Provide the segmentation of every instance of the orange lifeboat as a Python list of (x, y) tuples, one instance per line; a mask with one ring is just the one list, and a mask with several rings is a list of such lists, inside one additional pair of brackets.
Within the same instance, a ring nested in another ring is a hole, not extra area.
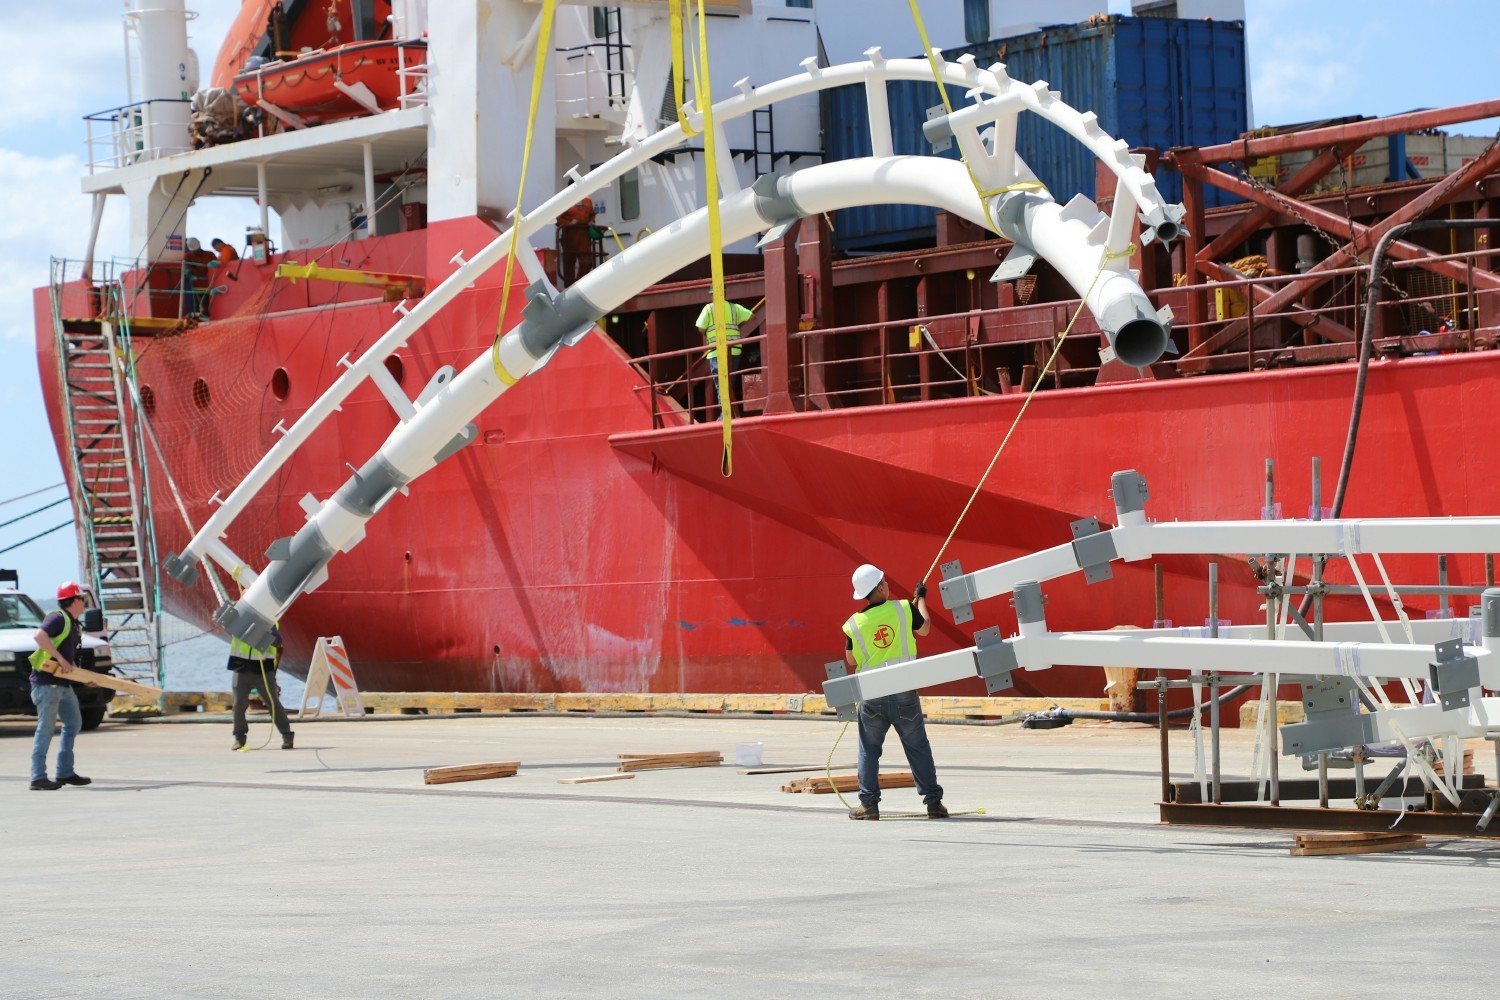
[(373, 40), (348, 43), (327, 49), (311, 51), (291, 60), (270, 62), (235, 75), (233, 84), (238, 97), (250, 107), (266, 103), (296, 116), (308, 125), (374, 113), (398, 107), (404, 86), (399, 70), (425, 65), (426, 41)]

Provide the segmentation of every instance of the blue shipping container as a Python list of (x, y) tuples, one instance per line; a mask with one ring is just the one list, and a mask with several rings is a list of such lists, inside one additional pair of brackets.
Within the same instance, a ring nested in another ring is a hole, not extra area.
[[(982, 68), (1002, 62), (1013, 79), (1029, 82), (1044, 80), (1072, 107), (1097, 114), (1103, 130), (1135, 147), (1168, 148), (1228, 142), (1247, 130), (1248, 91), (1243, 23), (1113, 16), (1095, 23), (1047, 28), (1037, 33), (945, 51), (950, 61), (971, 53)], [(1097, 159), (1082, 145), (1038, 115), (1021, 115), (1017, 141), (1018, 151), (1060, 203), (1079, 193), (1094, 197)], [(935, 235), (934, 210), (920, 206), (888, 205), (843, 210), (835, 221), (835, 244), (842, 249), (856, 251), (900, 247), (928, 241)], [(826, 157), (829, 161), (870, 155), (868, 114), (863, 85), (826, 91), (823, 105)], [(894, 148), (898, 154), (931, 152), (921, 130), (929, 108), (941, 104), (936, 84), (900, 82), (887, 86)], [(1171, 202), (1181, 198), (1181, 178), (1173, 171), (1157, 173), (1159, 191)], [(1208, 206), (1231, 203), (1235, 198), (1212, 188), (1204, 190)], [(961, 90), (949, 87), (950, 100), (956, 108), (966, 103)]]

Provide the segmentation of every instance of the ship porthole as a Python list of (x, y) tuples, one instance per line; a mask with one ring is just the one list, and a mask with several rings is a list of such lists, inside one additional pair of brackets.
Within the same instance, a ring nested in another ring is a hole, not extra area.
[(388, 371), (398, 384), (402, 384), (404, 380), (404, 364), (399, 355), (393, 354), (385, 359), (384, 364)]
[(195, 405), (201, 409), (206, 409), (210, 403), (210, 392), (208, 384), (203, 378), (199, 378), (194, 381), (192, 389), (192, 397)]
[(290, 384), (289, 373), (283, 368), (277, 368), (271, 378), (270, 388), (277, 400), (284, 401), (289, 394)]
[(156, 404), (154, 390), (148, 385), (142, 385), (140, 391), (140, 397), (141, 407), (144, 413), (148, 416), (154, 415)]

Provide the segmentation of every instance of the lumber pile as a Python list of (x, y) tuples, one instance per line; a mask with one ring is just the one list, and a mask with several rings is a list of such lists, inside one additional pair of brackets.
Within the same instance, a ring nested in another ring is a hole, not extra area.
[(1421, 836), (1390, 832), (1316, 832), (1296, 834), (1290, 853), (1294, 856), (1321, 856), (1361, 854), (1420, 849), (1425, 849), (1427, 845)]
[(717, 751), (658, 754), (619, 754), (618, 771), (623, 772), (631, 772), (655, 769), (719, 766), (723, 763), (722, 753)]
[[(796, 792), (816, 794), (857, 791), (859, 787), (858, 775), (839, 775), (830, 780), (827, 776), (793, 780), (780, 788), (784, 792)], [(912, 772), (888, 772), (879, 774), (879, 785), (880, 789), (913, 787), (915, 783)]]
[[(1462, 774), (1466, 775), (1475, 773), (1474, 768), (1474, 752), (1472, 748), (1467, 748), (1463, 754), (1463, 761)], [(1435, 773), (1442, 775), (1444, 772), (1444, 763), (1441, 759), (1433, 762), (1433, 766)]]
[(518, 772), (519, 761), (510, 762), (488, 762), (432, 768), (424, 770), (424, 783), (429, 785), (455, 782), (481, 780), (514, 776)]

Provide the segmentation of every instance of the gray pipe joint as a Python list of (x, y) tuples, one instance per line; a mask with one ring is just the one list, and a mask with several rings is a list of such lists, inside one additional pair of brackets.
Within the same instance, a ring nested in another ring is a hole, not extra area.
[(1483, 591), (1481, 598), (1483, 638), (1500, 638), (1500, 588), (1491, 588)]

